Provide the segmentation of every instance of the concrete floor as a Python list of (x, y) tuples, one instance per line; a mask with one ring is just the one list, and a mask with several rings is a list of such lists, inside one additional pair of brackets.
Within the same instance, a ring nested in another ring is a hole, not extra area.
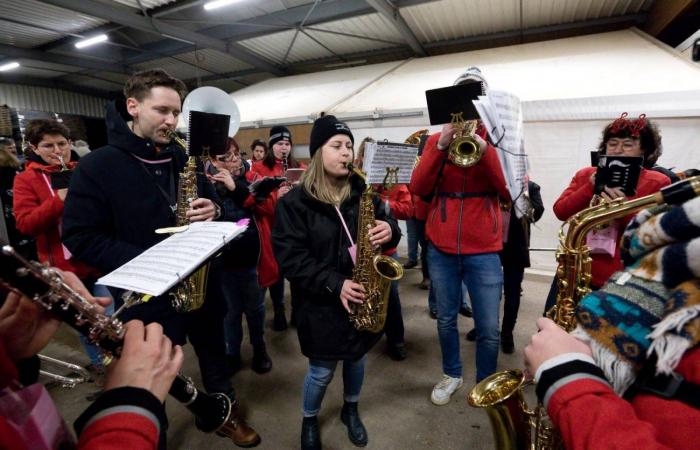
[[(418, 289), (417, 285), (421, 278), (420, 269), (407, 270), (400, 287), (408, 358), (401, 362), (392, 361), (383, 353), (384, 341), (380, 342), (369, 354), (359, 411), (369, 434), (368, 449), (493, 449), (493, 438), (485, 412), (468, 406), (465, 398), (475, 381), (474, 353), (475, 345), (463, 339), (464, 335), (472, 326), (472, 320), (460, 316), (459, 322), (465, 383), (448, 405), (436, 407), (428, 400), (432, 387), (441, 377), (441, 359), (435, 323), (427, 314), (427, 291)], [(271, 312), (269, 303), (265, 337), (274, 368), (269, 374), (258, 375), (249, 368), (253, 350), (246, 344), (243, 349), (244, 368), (234, 376), (234, 383), (247, 420), (263, 438), (259, 449), (298, 449), (301, 418), (301, 388), (308, 362), (300, 353), (295, 329), (278, 332), (272, 331), (270, 325)], [(513, 355), (499, 355), (498, 370), (522, 367), (522, 349), (535, 329), (534, 321), (541, 313), (550, 282), (548, 278), (526, 274), (518, 324), (515, 331), (516, 351)], [(236, 448), (228, 439), (200, 433), (195, 427), (190, 413), (176, 401), (171, 400), (166, 403), (169, 420), (168, 447), (172, 449), (219, 449)], [(320, 416), (323, 446), (326, 450), (354, 448), (347, 438), (346, 430), (339, 417), (342, 401), (342, 376), (339, 370), (326, 395)], [(90, 404), (86, 397), (97, 390), (93, 383), (85, 383), (71, 390), (53, 386), (50, 391), (66, 421), (70, 424)], [(80, 349), (78, 341), (70, 329), (62, 328), (58, 337), (43, 353), (85, 365), (88, 361)], [(190, 375), (201, 386), (195, 357), (191, 348), (187, 346), (184, 373)], [(532, 402), (532, 391), (527, 395)]]

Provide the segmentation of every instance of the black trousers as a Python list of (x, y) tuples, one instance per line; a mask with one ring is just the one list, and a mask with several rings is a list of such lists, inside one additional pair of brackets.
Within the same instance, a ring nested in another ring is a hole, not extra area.
[(421, 267), (422, 275), (424, 279), (429, 279), (430, 277), (428, 270), (427, 251), (427, 247), (428, 245), (425, 233), (426, 222), (421, 220), (415, 219), (415, 225), (417, 237), (420, 248), (420, 253)]
[(521, 292), (521, 287), (524, 275), (524, 267), (517, 265), (511, 265), (507, 264), (503, 266), (504, 286), (504, 312), (501, 330), (501, 335), (512, 335), (517, 319), (520, 304)]
[(392, 345), (398, 344), (404, 342), (404, 326), (398, 288), (398, 282), (395, 281), (391, 283), (385, 328), (385, 332), (387, 340), (387, 344)]

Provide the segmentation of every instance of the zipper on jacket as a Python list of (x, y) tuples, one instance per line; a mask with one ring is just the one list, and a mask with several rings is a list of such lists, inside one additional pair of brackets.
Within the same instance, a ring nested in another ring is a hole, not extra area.
[[(461, 230), (463, 210), (463, 206), (464, 198), (460, 198), (460, 210), (458, 222), (457, 235), (457, 254), (460, 255), (461, 253)], [(462, 193), (465, 191), (466, 177), (466, 173), (463, 173)]]

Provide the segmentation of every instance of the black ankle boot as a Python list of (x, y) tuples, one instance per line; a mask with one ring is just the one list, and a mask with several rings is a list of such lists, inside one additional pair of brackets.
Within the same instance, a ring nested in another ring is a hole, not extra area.
[(281, 331), (286, 330), (288, 326), (285, 314), (285, 310), (283, 306), (282, 308), (274, 308), (273, 330), (277, 331)]
[(362, 447), (366, 446), (368, 442), (368, 438), (366, 430), (360, 419), (358, 412), (358, 406), (357, 402), (345, 402), (341, 412), (341, 419), (348, 429), (348, 435), (351, 442), (356, 446)]
[(252, 364), (252, 368), (255, 372), (259, 374), (263, 374), (269, 372), (272, 367), (272, 363), (270, 358), (266, 350), (266, 346), (263, 344), (254, 347), (254, 354)]
[(305, 417), (303, 418), (301, 434), (301, 450), (321, 450), (320, 429), (317, 415), (312, 417)]

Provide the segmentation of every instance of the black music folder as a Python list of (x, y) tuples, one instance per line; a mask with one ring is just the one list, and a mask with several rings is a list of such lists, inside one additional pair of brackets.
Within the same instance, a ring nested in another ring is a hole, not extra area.
[(50, 174), (51, 186), (54, 189), (61, 189), (68, 188), (70, 183), (71, 177), (74, 171), (70, 170), (63, 170), (65, 171), (54, 172)]
[(452, 113), (456, 113), (463, 112), (463, 120), (474, 120), (479, 119), (478, 113), (473, 103), (479, 96), (483, 95), (483, 87), (481, 82), (474, 82), (465, 84), (429, 90), (425, 92), (429, 116), (431, 125), (438, 125), (452, 122)]
[(599, 155), (595, 179), (595, 185), (594, 192), (599, 195), (603, 190), (605, 186), (612, 187), (620, 187), (627, 197), (635, 195), (637, 185), (641, 171), (643, 161), (643, 157), (615, 156)]
[(213, 156), (223, 154), (227, 152), (228, 135), (230, 119), (229, 115), (202, 112), (200, 111), (190, 111), (189, 122), (189, 156)]

